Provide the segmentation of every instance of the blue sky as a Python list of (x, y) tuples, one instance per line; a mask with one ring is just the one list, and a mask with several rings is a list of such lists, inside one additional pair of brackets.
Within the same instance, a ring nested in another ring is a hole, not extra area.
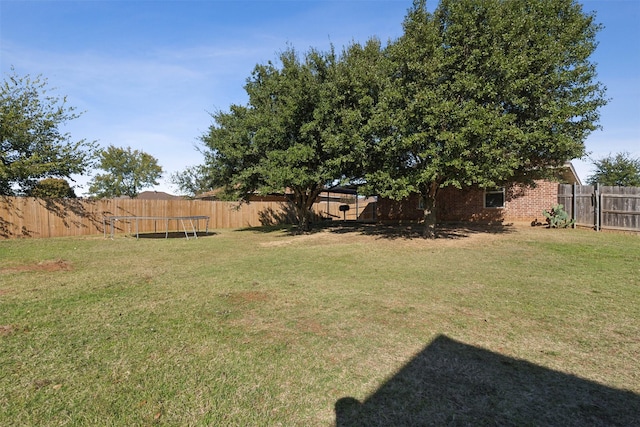
[[(202, 156), (195, 148), (211, 123), (210, 113), (247, 100), (243, 87), (254, 66), (276, 58), (279, 52), (290, 46), (302, 52), (312, 47), (326, 50), (332, 44), (339, 49), (353, 41), (363, 42), (374, 35), (384, 42), (401, 36), (403, 19), (412, 0), (256, 1), (234, 0), (132, 1), (59, 1), (1, 0), (0, 5), (0, 69), (4, 78), (13, 66), (18, 74), (43, 75), (59, 96), (67, 95), (68, 104), (85, 113), (65, 127), (75, 139), (97, 140), (102, 146), (112, 145), (143, 150), (157, 158), (165, 173), (156, 191), (176, 192), (168, 179), (171, 173), (202, 162)], [(592, 134), (585, 143), (594, 159), (625, 150), (640, 158), (640, 0), (582, 0), (584, 11), (596, 11), (598, 21), (606, 27), (598, 35), (599, 46), (593, 58), (598, 64), (598, 78), (607, 88), (608, 105), (601, 110), (601, 130)], [(583, 182), (592, 170), (590, 159), (573, 161)], [(77, 177), (78, 195), (86, 192), (87, 177)], [(435, 7), (437, 1), (428, 1), (429, 9)]]

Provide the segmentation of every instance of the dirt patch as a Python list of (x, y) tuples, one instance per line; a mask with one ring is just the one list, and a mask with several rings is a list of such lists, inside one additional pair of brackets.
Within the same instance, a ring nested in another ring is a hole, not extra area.
[(68, 261), (63, 260), (59, 259), (60, 260), (54, 260), (44, 261), (34, 264), (24, 265), (12, 267), (4, 268), (0, 269), (0, 273), (23, 272), (42, 271), (46, 272), (65, 271), (70, 271), (73, 269), (72, 264)]
[(329, 232), (326, 230), (322, 230), (311, 234), (303, 234), (294, 236), (287, 238), (280, 238), (277, 240), (270, 241), (261, 243), (260, 246), (265, 247), (277, 247), (290, 245), (296, 243), (300, 243), (323, 240), (330, 236)]
[(261, 302), (268, 301), (269, 297), (268, 293), (259, 291), (240, 291), (232, 293), (226, 295), (230, 302), (237, 305), (246, 304), (256, 302)]
[(13, 325), (0, 325), (0, 336), (8, 336), (16, 332), (17, 328)]

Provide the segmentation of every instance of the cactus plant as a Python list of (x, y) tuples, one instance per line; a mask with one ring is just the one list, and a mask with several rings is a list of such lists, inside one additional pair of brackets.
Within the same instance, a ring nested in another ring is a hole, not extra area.
[(556, 204), (548, 211), (544, 209), (543, 214), (544, 215), (549, 228), (566, 228), (573, 225), (575, 222), (575, 220), (570, 218), (568, 213), (564, 210), (564, 206), (561, 204)]

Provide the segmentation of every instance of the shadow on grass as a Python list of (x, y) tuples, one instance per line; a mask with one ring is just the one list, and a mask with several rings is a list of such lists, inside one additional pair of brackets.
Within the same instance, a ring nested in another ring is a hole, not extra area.
[(280, 225), (272, 225), (249, 227), (245, 227), (236, 229), (233, 231), (239, 232), (248, 231), (262, 233), (284, 232), (287, 234), (293, 235), (298, 234), (296, 225), (285, 224)]
[[(366, 223), (351, 221), (327, 221), (315, 223), (312, 230), (302, 234), (295, 225), (278, 225), (242, 228), (236, 231), (249, 231), (265, 233), (278, 232), (283, 232), (287, 235), (310, 234), (322, 232), (329, 232), (337, 234), (346, 234), (353, 233), (387, 239), (423, 239), (423, 224), (391, 225), (374, 223)], [(436, 233), (439, 239), (456, 239), (465, 238), (475, 234), (500, 234), (513, 232), (511, 225), (468, 223), (447, 223), (438, 225)]]
[[(337, 223), (327, 225), (323, 228), (335, 233), (342, 233), (357, 232), (361, 234), (366, 235), (389, 239), (418, 239), (423, 238), (424, 225), (417, 223), (404, 225), (390, 224), (382, 224), (350, 222), (335, 222)], [(508, 225), (503, 225), (471, 223), (462, 223), (449, 223), (439, 224), (436, 229), (436, 234), (437, 238), (446, 239), (453, 239), (464, 238), (474, 234), (499, 234), (512, 232), (512, 228)]]
[[(166, 232), (144, 233), (139, 233), (139, 239), (178, 239), (180, 238), (185, 239), (186, 237), (184, 231), (172, 231), (167, 234)], [(218, 233), (210, 232), (198, 231), (196, 234), (197, 238), (208, 237), (216, 235)], [(188, 233), (188, 238), (191, 239), (195, 237), (192, 231)], [(127, 234), (128, 238), (129, 237), (137, 238), (135, 234)]]
[(460, 425), (543, 426), (625, 426), (640, 425), (640, 395), (627, 391), (615, 389), (567, 374), (551, 370), (525, 361), (511, 358), (480, 348), (455, 341), (445, 336), (439, 336), (362, 403), (351, 397), (340, 398), (335, 405), (336, 427), (359, 426), (419, 426)]

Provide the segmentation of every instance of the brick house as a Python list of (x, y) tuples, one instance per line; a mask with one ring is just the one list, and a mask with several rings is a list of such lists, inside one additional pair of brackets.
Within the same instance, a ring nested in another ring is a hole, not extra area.
[[(531, 222), (535, 220), (542, 221), (543, 217), (542, 212), (556, 204), (558, 199), (558, 184), (577, 184), (581, 183), (571, 163), (567, 163), (560, 171), (555, 181), (547, 180), (537, 180), (534, 187), (526, 187), (516, 184), (494, 189), (484, 189), (476, 187), (461, 190), (451, 187), (441, 189), (436, 200), (437, 221), (509, 222)], [(419, 221), (423, 219), (423, 210), (421, 206), (420, 198), (417, 194), (402, 201), (395, 201), (379, 197), (376, 204), (377, 220), (383, 222)]]

